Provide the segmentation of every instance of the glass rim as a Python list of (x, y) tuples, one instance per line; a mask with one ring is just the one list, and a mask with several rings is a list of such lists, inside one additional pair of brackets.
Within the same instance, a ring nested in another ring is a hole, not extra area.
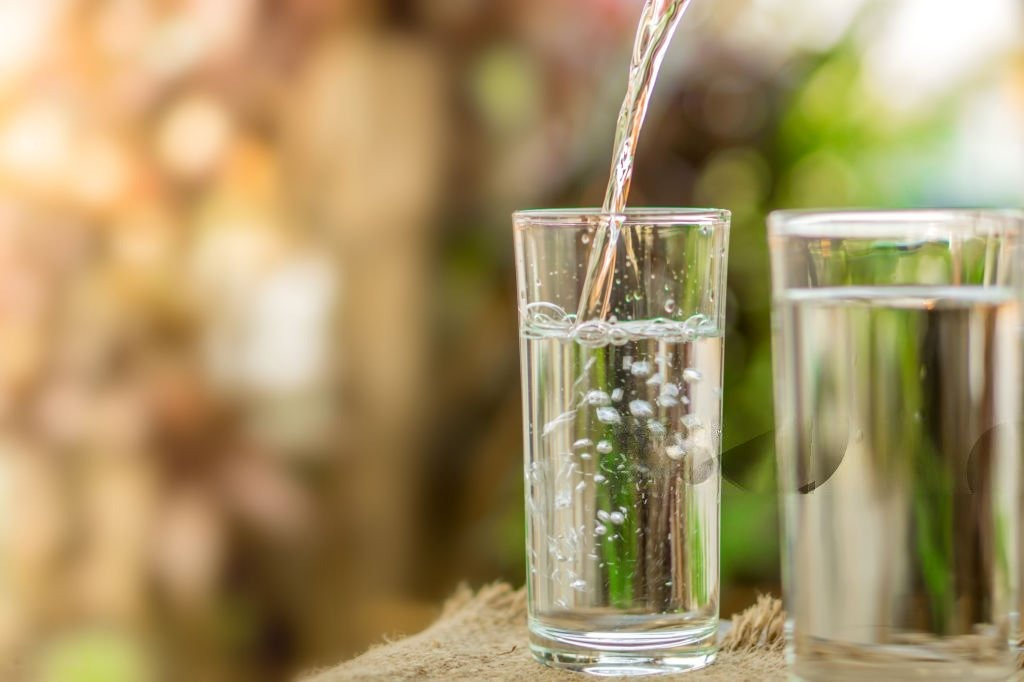
[[(618, 215), (624, 217), (626, 225), (723, 227), (729, 225), (731, 218), (731, 212), (724, 209), (671, 207), (630, 207)], [(600, 208), (555, 208), (522, 210), (514, 212), (512, 217), (516, 226), (527, 226), (557, 228), (561, 227), (572, 228), (591, 226), (601, 218), (609, 215)]]
[(774, 211), (768, 217), (768, 235), (773, 238), (839, 239), (909, 238), (938, 239), (954, 235), (990, 235), (1007, 231), (1024, 232), (1024, 210), (1012, 209), (953, 209), (932, 208), (928, 209), (807, 209)]

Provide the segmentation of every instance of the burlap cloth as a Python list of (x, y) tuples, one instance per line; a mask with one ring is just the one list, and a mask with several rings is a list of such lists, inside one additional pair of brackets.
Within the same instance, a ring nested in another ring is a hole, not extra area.
[[(533, 660), (528, 647), (525, 595), (505, 584), (495, 584), (475, 593), (463, 587), (447, 603), (439, 620), (422, 633), (400, 640), (383, 644), (342, 665), (306, 676), (305, 682), (331, 682), (343, 680), (514, 680), (521, 682), (536, 680), (581, 680), (582, 676), (545, 667)], [(698, 681), (785, 680), (783, 613), (780, 601), (763, 596), (755, 605), (733, 619), (732, 626), (723, 638), (717, 663), (702, 670), (656, 679)]]

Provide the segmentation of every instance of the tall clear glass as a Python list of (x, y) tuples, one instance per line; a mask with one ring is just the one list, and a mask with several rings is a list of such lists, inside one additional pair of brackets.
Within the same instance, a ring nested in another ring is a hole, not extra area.
[(598, 210), (530, 211), (514, 215), (521, 334), (530, 632), (534, 656), (550, 665), (593, 673), (626, 674), (698, 668), (715, 660), (719, 598), (719, 507), (724, 313), (729, 213), (715, 210), (637, 209), (625, 213), (608, 319), (577, 324), (576, 319), (593, 238), (605, 219)]
[(775, 412), (784, 542), (783, 572), (791, 664), (795, 675), (803, 680), (1006, 679), (1015, 669), (1010, 641), (1016, 633), (1019, 562), (1022, 384), (1021, 316), (1019, 298), (1022, 215), (996, 211), (784, 212), (770, 216), (769, 235), (773, 277)]

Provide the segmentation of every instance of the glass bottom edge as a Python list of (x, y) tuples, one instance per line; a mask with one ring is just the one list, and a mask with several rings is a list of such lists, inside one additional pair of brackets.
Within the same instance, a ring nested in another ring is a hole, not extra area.
[(908, 661), (871, 661), (871, 652), (866, 650), (861, 654), (854, 653), (841, 656), (803, 658), (790, 652), (786, 655), (791, 679), (801, 682), (859, 682), (863, 681), (912, 682), (926, 680), (930, 682), (1017, 680), (1017, 669), (1013, 658), (1008, 655), (1005, 661), (938, 660), (910, 659), (907, 651)]
[(656, 633), (589, 632), (571, 631), (548, 627), (537, 623), (530, 623), (530, 647), (536, 661), (554, 668), (600, 676), (640, 676), (677, 673), (703, 668), (713, 663), (717, 656), (717, 626), (713, 626), (675, 631), (660, 631)]

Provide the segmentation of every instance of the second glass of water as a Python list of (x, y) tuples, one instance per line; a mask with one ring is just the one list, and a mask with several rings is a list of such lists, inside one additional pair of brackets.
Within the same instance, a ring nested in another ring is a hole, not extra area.
[(784, 544), (783, 573), (792, 671), (803, 680), (1005, 679), (1015, 671), (1013, 648), (1018, 616), (1022, 387), (1021, 314), (1019, 300), (1022, 217), (1009, 212), (912, 211), (908, 212), (784, 212), (771, 216), (770, 233), (774, 295), (775, 404)]
[(603, 264), (614, 269), (603, 318), (576, 320), (594, 241), (611, 226), (600, 211), (535, 211), (515, 214), (515, 229), (522, 354), (528, 559), (529, 623), (532, 650), (538, 659), (551, 665), (594, 673), (622, 675), (697, 668), (714, 661), (718, 623), (719, 575), (720, 428), (724, 302), (729, 216), (725, 211), (637, 209), (617, 217), (615, 251)]

